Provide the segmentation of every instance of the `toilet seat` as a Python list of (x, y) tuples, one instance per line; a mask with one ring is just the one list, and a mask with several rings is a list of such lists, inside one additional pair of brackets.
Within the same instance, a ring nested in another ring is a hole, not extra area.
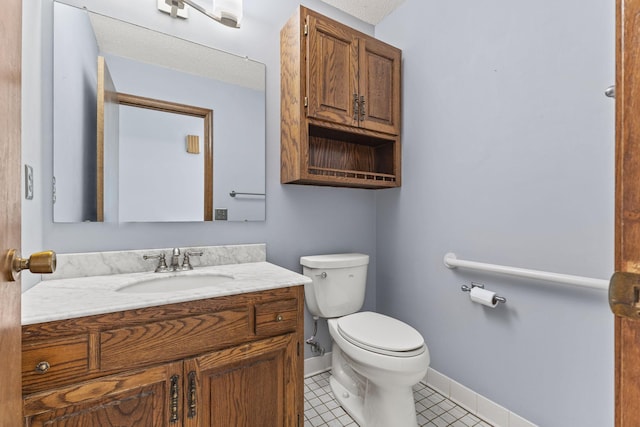
[(420, 333), (412, 327), (401, 321), (375, 312), (358, 312), (337, 319), (337, 329), (341, 336), (352, 344), (369, 351), (380, 354), (397, 357), (410, 357), (418, 355), (426, 351), (424, 340)]

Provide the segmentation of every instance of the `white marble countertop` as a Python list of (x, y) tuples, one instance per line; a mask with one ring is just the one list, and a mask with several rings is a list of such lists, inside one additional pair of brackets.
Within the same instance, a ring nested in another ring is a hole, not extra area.
[[(22, 294), (22, 324), (25, 325), (154, 306), (273, 289), (310, 283), (311, 279), (305, 276), (267, 262), (251, 262), (245, 263), (198, 267), (191, 271), (167, 273), (143, 272), (72, 278), (42, 281)], [(165, 292), (135, 293), (121, 293), (116, 291), (137, 282), (174, 275), (206, 275), (217, 274), (233, 276), (233, 280), (221, 284), (193, 289)]]

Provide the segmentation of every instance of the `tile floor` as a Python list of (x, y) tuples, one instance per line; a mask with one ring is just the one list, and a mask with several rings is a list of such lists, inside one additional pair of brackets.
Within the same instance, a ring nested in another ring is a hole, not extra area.
[[(491, 425), (463, 409), (422, 383), (418, 383), (414, 388), (414, 396), (416, 403), (417, 419), (420, 427), (492, 427)], [(344, 411), (334, 399), (329, 384), (329, 371), (305, 378), (305, 427), (358, 427), (348, 414)]]

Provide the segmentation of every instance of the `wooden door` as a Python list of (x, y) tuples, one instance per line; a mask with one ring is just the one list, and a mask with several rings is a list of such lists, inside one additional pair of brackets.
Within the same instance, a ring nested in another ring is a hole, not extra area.
[[(615, 267), (616, 271), (640, 273), (640, 54), (640, 0), (617, 0), (616, 5), (616, 150), (616, 210)], [(616, 427), (636, 427), (640, 425), (640, 321), (616, 317), (615, 322), (615, 353)]]
[(114, 375), (27, 396), (24, 401), (25, 425), (31, 427), (47, 426), (51, 427), (86, 426), (117, 427), (121, 426), (136, 427), (181, 427), (184, 409), (181, 404), (181, 397), (183, 392), (182, 363), (178, 362), (133, 372)]
[(105, 192), (105, 187), (118, 188), (117, 159), (113, 157), (118, 153), (112, 148), (118, 146), (119, 130), (119, 111), (118, 94), (106, 61), (102, 55), (97, 57), (97, 100), (96, 145), (96, 210), (95, 215), (91, 214), (89, 219), (101, 222), (118, 222), (118, 210), (117, 191)]
[(358, 97), (358, 39), (351, 29), (326, 18), (310, 14), (307, 18), (308, 31), (307, 52), (307, 72), (308, 116), (340, 124), (358, 126), (358, 117), (355, 110), (354, 97)]
[(359, 53), (359, 68), (360, 120), (360, 127), (372, 130), (398, 135), (400, 131), (401, 54), (401, 50), (374, 39), (368, 38), (360, 40)]
[(187, 412), (185, 418), (185, 427), (256, 427), (293, 427), (298, 426), (298, 419), (301, 415), (295, 397), (295, 387), (297, 371), (293, 360), (295, 353), (295, 334), (289, 334), (215, 352), (185, 361), (185, 376), (192, 379), (187, 387), (185, 407)]
[(14, 427), (21, 424), (21, 321), (20, 316), (21, 294), (20, 282), (8, 281), (7, 251), (12, 248), (21, 249), (21, 199), (20, 195), (21, 177), (21, 35), (22, 6), (21, 0), (5, 0), (2, 4), (2, 12), (0, 16), (0, 198), (0, 253), (2, 269), (0, 280), (0, 351), (2, 355), (0, 366), (0, 427)]

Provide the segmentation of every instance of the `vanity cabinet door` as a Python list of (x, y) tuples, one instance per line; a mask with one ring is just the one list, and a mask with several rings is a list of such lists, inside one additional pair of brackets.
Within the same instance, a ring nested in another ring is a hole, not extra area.
[(185, 376), (187, 383), (185, 410), (185, 427), (266, 427), (299, 426), (298, 421), (302, 422), (301, 408), (296, 397), (297, 385), (296, 375), (298, 363), (296, 334), (287, 334), (211, 353), (185, 361)]
[(179, 362), (154, 367), (142, 370), (105, 377), (26, 396), (24, 402), (25, 427), (49, 426), (54, 427), (124, 426), (131, 427), (181, 427), (182, 408), (180, 400), (183, 385), (182, 370), (183, 364)]

